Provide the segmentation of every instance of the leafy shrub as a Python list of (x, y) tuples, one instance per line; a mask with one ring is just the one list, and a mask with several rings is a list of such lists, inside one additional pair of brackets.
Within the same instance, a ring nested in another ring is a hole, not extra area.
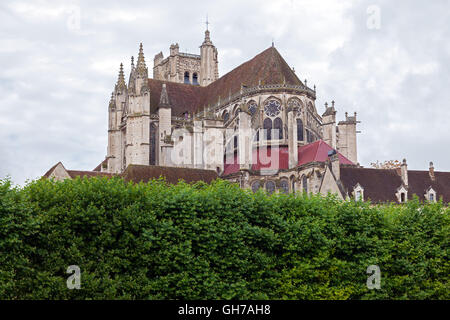
[[(8, 180), (0, 181), (0, 299), (446, 299), (450, 299), (449, 226), (449, 209), (441, 203), (423, 205), (416, 199), (405, 205), (373, 205), (361, 202), (341, 201), (333, 197), (275, 194), (269, 197), (262, 190), (254, 194), (233, 184), (220, 180), (208, 185), (203, 183), (168, 185), (161, 179), (144, 184), (126, 184), (120, 179), (79, 178), (60, 182), (48, 180), (33, 181), (23, 188), (14, 188)], [(368, 266), (375, 264), (381, 268), (381, 290), (369, 290), (366, 285)], [(81, 290), (69, 290), (66, 285), (68, 265), (78, 265), (81, 270)]]

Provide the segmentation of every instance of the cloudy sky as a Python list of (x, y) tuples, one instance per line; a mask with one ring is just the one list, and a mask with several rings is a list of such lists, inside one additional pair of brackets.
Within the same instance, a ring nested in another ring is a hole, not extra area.
[(306, 77), (310, 86), (316, 83), (318, 96), (316, 104), (319, 113), (323, 114), (325, 101), (335, 100), (339, 121), (346, 111), (359, 113), (358, 155), (361, 165), (368, 166), (372, 161), (407, 158), (410, 169), (426, 169), (432, 160), (437, 171), (450, 171), (450, 2), (446, 0), (420, 1), (405, 0), (337, 1), (326, 0), (246, 1), (242, 0), (212, 1), (91, 1), (17, 1), (0, 2), (0, 178), (10, 176), (15, 183), (23, 184), (26, 179), (34, 179), (44, 174), (51, 166), (60, 161), (69, 169), (91, 170), (105, 158), (107, 142), (107, 106), (118, 72), (119, 64), (123, 62), (128, 75), (131, 56), (137, 54), (139, 43), (143, 42), (147, 63), (151, 69), (154, 54), (161, 51), (167, 56), (170, 43), (178, 42), (182, 51), (197, 53), (204, 36), (205, 18), (209, 14), (211, 37), (219, 52), (219, 70), (222, 75), (270, 46), (273, 38), (278, 50), (303, 81)]

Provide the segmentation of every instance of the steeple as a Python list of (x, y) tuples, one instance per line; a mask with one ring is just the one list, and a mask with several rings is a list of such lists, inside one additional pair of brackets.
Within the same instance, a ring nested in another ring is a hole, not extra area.
[[(219, 78), (218, 69), (218, 53), (216, 48), (211, 41), (210, 36), (210, 31), (206, 28), (205, 34), (205, 38), (200, 48), (201, 61), (200, 64), (200, 86), (206, 86)], [(207, 21), (207, 26), (209, 23)]]
[(125, 91), (127, 88), (125, 81), (123, 69), (123, 65), (121, 62), (120, 66), (118, 80), (116, 84), (116, 91), (121, 92)]
[(143, 46), (141, 42), (140, 44), (139, 52), (138, 56), (136, 68), (137, 76), (142, 78), (147, 79), (148, 77), (148, 70), (146, 66), (145, 61), (143, 50)]
[(159, 107), (162, 108), (169, 108), (171, 107), (165, 83), (163, 83), (162, 86), (161, 94), (160, 99)]
[(135, 85), (136, 71), (134, 63), (134, 58), (132, 55), (131, 60), (131, 64), (129, 80), (128, 85), (128, 92), (131, 94), (135, 94)]

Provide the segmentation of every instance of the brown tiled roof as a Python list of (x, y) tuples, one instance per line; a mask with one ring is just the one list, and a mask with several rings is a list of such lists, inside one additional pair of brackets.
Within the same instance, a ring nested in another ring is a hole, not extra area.
[(148, 165), (129, 165), (123, 174), (121, 175), (126, 182), (131, 181), (136, 183), (143, 182), (147, 182), (153, 179), (157, 179), (161, 176), (165, 178), (168, 183), (175, 184), (181, 179), (188, 183), (202, 181), (209, 183), (218, 178), (218, 176), (216, 172), (212, 170), (196, 169), (190, 168), (168, 167)]
[(67, 171), (69, 175), (72, 179), (78, 177), (100, 177), (102, 176), (111, 177), (114, 175), (110, 173), (101, 172), (97, 171), (87, 171), (71, 170), (67, 170)]
[(395, 196), (396, 191), (402, 184), (401, 178), (395, 169), (381, 169), (363, 168), (340, 166), (340, 179), (346, 191), (350, 195), (354, 187), (359, 183), (364, 189), (364, 199), (367, 200), (369, 199), (373, 202), (379, 203), (382, 202), (396, 202), (397, 200)]
[(257, 86), (260, 80), (263, 85), (286, 83), (292, 85), (302, 85), (302, 83), (293, 71), (279, 53), (275, 47), (270, 47), (254, 57), (205, 87), (149, 79), (151, 103), (151, 113), (155, 112), (158, 106), (163, 82), (167, 84), (167, 91), (172, 107), (172, 115), (179, 116), (186, 112), (192, 113), (201, 110), (203, 107), (217, 103), (219, 98), (223, 99), (240, 91), (242, 84), (248, 87)]
[[(394, 169), (377, 169), (340, 166), (341, 181), (347, 193), (351, 193), (354, 187), (358, 182), (364, 189), (364, 199), (370, 199), (374, 202), (397, 202), (395, 194), (402, 183), (400, 174), (400, 170)], [(408, 170), (408, 199), (412, 199), (414, 194), (418, 196), (421, 201), (425, 200), (424, 195), (430, 186), (436, 193), (437, 199), (443, 198), (444, 203), (450, 203), (450, 172), (435, 172), (435, 179), (432, 180), (428, 171), (422, 171)]]
[(436, 193), (436, 198), (439, 199), (442, 197), (444, 203), (450, 203), (450, 172), (434, 172), (435, 178), (433, 181), (431, 178), (428, 171), (422, 171), (408, 170), (408, 182), (409, 186), (408, 191), (408, 198), (412, 197), (409, 195), (416, 194), (421, 200), (425, 200), (424, 195), (431, 186)]
[(93, 171), (101, 171), (102, 164), (103, 165), (107, 163), (107, 159), (104, 159), (101, 163), (94, 168)]

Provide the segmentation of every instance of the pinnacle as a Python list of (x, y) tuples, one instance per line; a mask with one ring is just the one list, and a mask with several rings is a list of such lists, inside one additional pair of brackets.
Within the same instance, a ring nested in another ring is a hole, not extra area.
[(117, 83), (117, 87), (120, 89), (126, 89), (126, 85), (124, 77), (123, 67), (123, 63), (121, 63), (120, 66), (119, 74)]
[(160, 103), (159, 106), (162, 107), (170, 107), (170, 104), (168, 95), (165, 82), (164, 84), (163, 82), (162, 87), (160, 99)]
[(145, 61), (143, 50), (143, 46), (141, 42), (140, 45), (139, 52), (138, 56), (137, 63), (136, 67), (138, 75), (142, 76), (143, 78), (147, 78), (148, 71), (146, 66)]

